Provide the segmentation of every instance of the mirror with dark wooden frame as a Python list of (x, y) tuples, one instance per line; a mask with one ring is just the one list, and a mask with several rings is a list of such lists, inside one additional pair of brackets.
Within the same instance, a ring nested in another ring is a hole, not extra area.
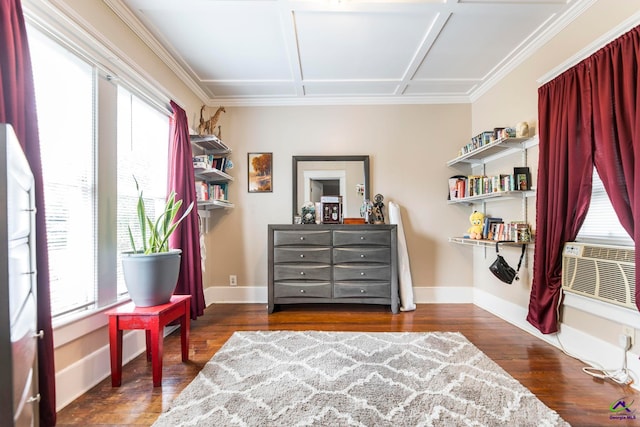
[(359, 217), (363, 199), (370, 199), (369, 172), (369, 155), (361, 155), (327, 156), (320, 155), (316, 156), (292, 156), (292, 219), (299, 215), (302, 206), (306, 201), (319, 202), (322, 195), (342, 195), (344, 218)]

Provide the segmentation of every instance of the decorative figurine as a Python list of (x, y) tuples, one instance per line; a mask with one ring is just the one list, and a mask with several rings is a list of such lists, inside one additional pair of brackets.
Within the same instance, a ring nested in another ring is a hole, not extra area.
[(524, 122), (521, 122), (517, 123), (516, 128), (516, 135), (514, 135), (518, 138), (522, 138), (530, 136), (529, 135), (529, 127), (528, 123), (523, 121)]
[[(209, 120), (204, 121), (203, 113), (205, 109), (205, 105), (202, 105), (200, 112), (200, 117), (198, 129), (198, 135), (213, 135), (215, 131), (215, 127), (219, 119), (221, 114), (226, 112), (225, 108), (222, 106), (217, 109), (213, 116), (210, 117)], [(219, 130), (220, 134), (221, 132), (220, 128)]]
[(385, 224), (384, 210), (383, 212), (384, 204), (383, 202), (384, 198), (381, 194), (376, 194), (374, 198), (375, 202), (374, 202), (372, 211), (373, 221), (374, 224)]
[(479, 240), (483, 238), (483, 227), (484, 219), (485, 215), (481, 212), (473, 211), (469, 218), (470, 224), (471, 222), (471, 227), (467, 231), (470, 239)]
[(364, 221), (367, 225), (369, 223), (373, 223), (373, 219), (372, 214), (373, 206), (372, 202), (368, 199), (364, 199), (362, 205), (360, 209), (360, 215), (363, 219), (364, 217)]
[(302, 215), (302, 224), (315, 224), (316, 220), (315, 204), (311, 202), (305, 202), (302, 207), (301, 209)]

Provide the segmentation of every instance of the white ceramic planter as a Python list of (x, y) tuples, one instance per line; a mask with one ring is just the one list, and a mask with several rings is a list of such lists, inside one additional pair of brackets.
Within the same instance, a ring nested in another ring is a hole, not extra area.
[(181, 249), (173, 249), (168, 252), (150, 254), (130, 253), (123, 253), (122, 263), (125, 282), (131, 298), (135, 305), (141, 307), (155, 306), (169, 302), (177, 284), (180, 269)]

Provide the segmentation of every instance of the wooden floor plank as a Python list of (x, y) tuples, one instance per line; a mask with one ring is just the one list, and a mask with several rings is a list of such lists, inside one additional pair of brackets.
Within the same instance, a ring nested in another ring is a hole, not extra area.
[(221, 304), (208, 306), (203, 317), (191, 322), (190, 347), (190, 362), (182, 363), (180, 355), (180, 335), (178, 330), (165, 338), (162, 387), (153, 387), (151, 365), (142, 354), (123, 368), (121, 388), (113, 388), (108, 378), (60, 411), (58, 415), (58, 426), (148, 426), (154, 421), (233, 333), (238, 330), (316, 330), (339, 331), (396, 331), (419, 332), (442, 331), (461, 332), (481, 350), (571, 424), (575, 426), (599, 426), (630, 423), (609, 419), (609, 406), (619, 398), (632, 395), (640, 409), (640, 395), (632, 389), (590, 377), (582, 372), (583, 363), (565, 355), (558, 349), (471, 304), (420, 304), (416, 311), (392, 315), (387, 307), (354, 305), (291, 305), (268, 316), (265, 304)]

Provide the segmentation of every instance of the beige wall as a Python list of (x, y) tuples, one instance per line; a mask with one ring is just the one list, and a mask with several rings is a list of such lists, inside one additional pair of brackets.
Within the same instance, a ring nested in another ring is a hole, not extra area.
[[(616, 1), (600, 0), (532, 56), (473, 104), (472, 109), (472, 128), (474, 133), (497, 126), (527, 121), (533, 128), (537, 128), (537, 89), (542, 84), (537, 81), (552, 71), (605, 35), (612, 29), (640, 10), (640, 0)], [(488, 271), (487, 266), (492, 260), (491, 256), (485, 259), (477, 254), (474, 258), (474, 286), (527, 308), (532, 274), (532, 257), (533, 247), (529, 249), (528, 271), (522, 281), (512, 286), (503, 286), (495, 282)], [(565, 309), (563, 319), (563, 323), (617, 345), (617, 337), (621, 330), (621, 325), (578, 310)], [(537, 149), (531, 152), (528, 160), (532, 170), (537, 171)], [(530, 222), (535, 223), (535, 198), (528, 201)], [(517, 249), (506, 250), (509, 262), (513, 263), (517, 262)], [(508, 206), (504, 209), (513, 215), (513, 210), (520, 207)]]
[[(227, 286), (231, 274), (238, 275), (238, 286), (267, 286), (267, 224), (291, 224), (292, 182), (291, 160), (293, 155), (369, 155), (371, 163), (371, 194), (382, 193), (386, 203), (393, 200), (401, 206), (412, 265), (414, 285), (422, 287), (445, 286), (467, 286), (472, 282), (469, 252), (446, 242), (448, 236), (462, 234), (468, 227), (468, 209), (446, 205), (447, 178), (455, 172), (446, 167), (445, 162), (451, 159), (470, 134), (470, 105), (333, 106), (228, 108), (222, 123), (225, 142), (233, 148), (232, 160), (235, 166), (230, 172), (236, 179), (230, 186), (229, 198), (237, 205), (233, 210), (215, 212), (208, 221), (207, 248), (207, 266), (204, 276), (205, 286)], [(273, 193), (247, 193), (247, 152), (274, 152)], [(463, 260), (459, 268), (450, 268), (452, 260)]]

